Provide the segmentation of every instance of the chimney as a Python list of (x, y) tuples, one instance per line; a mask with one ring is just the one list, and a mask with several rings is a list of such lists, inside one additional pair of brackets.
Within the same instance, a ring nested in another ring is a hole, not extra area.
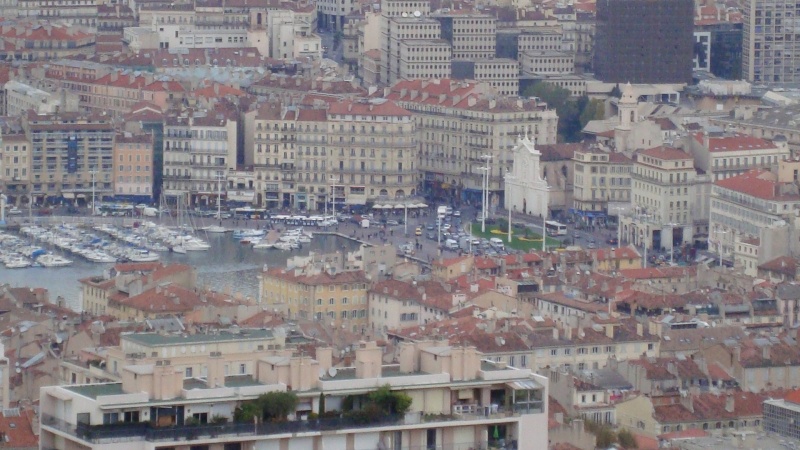
[(331, 347), (316, 347), (316, 359), (319, 365), (319, 369), (327, 371), (332, 365), (332, 355), (333, 351)]
[(643, 337), (643, 326), (641, 323), (637, 323), (636, 328), (637, 336), (642, 337)]
[(733, 348), (733, 352), (732, 356), (733, 360), (732, 359), (732, 366), (734, 362), (738, 362), (741, 361), (741, 345), (737, 345)]
[(766, 360), (770, 360), (771, 352), (770, 353), (771, 347), (769, 344), (762, 346), (762, 359)]
[(355, 352), (356, 379), (378, 378), (381, 375), (382, 361), (382, 350), (377, 346), (375, 342), (372, 341), (368, 342), (360, 342), (358, 347)]
[(568, 326), (566, 326), (564, 327), (565, 331), (565, 339), (569, 341), (572, 341), (573, 337), (573, 332), (572, 327)]
[(735, 408), (735, 400), (733, 394), (727, 394), (726, 399), (725, 406), (725, 410), (729, 413), (733, 413)]
[(703, 134), (703, 144), (704, 148), (709, 149), (710, 143), (709, 135), (707, 131), (704, 131)]
[(552, 331), (553, 333), (553, 340), (557, 341), (559, 338), (559, 331), (557, 327), (554, 327)]
[(613, 339), (614, 339), (615, 330), (614, 329), (614, 325), (612, 324), (606, 324), (605, 327), (605, 333), (608, 338)]

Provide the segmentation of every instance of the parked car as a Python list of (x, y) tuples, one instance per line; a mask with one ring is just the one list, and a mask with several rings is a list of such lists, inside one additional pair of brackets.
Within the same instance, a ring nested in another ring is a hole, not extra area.
[(390, 219), (391, 220), (387, 220), (386, 223), (387, 226), (398, 226), (399, 224), (400, 223), (396, 220)]
[(618, 239), (616, 238), (611, 238), (607, 240), (607, 243), (611, 245), (617, 245), (618, 243)]

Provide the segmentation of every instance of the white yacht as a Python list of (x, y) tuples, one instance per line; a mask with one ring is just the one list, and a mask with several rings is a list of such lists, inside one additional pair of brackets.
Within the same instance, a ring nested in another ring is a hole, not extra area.
[(53, 254), (45, 254), (38, 257), (36, 261), (43, 266), (48, 268), (53, 267), (62, 267), (71, 265), (74, 262), (61, 256)]
[(196, 239), (185, 240), (181, 245), (186, 251), (206, 251), (210, 249), (210, 245), (202, 240)]
[(200, 229), (208, 233), (218, 233), (216, 234), (226, 233), (232, 230), (230, 230), (224, 227), (220, 226), (210, 226)]
[(22, 256), (12, 257), (5, 261), (5, 267), (9, 269), (26, 268), (32, 266), (32, 261)]
[(117, 261), (116, 258), (104, 252), (98, 250), (92, 251), (91, 250), (83, 253), (83, 256), (90, 261), (100, 263), (113, 263)]
[(127, 259), (133, 262), (154, 262), (159, 260), (159, 255), (148, 251), (143, 249), (133, 249), (128, 251), (126, 255)]
[(187, 252), (187, 250), (182, 246), (184, 245), (180, 244), (172, 247), (172, 251), (173, 253), (182, 254), (186, 254)]
[(253, 245), (253, 249), (270, 249), (275, 248), (275, 244), (270, 243), (265, 239), (260, 240), (260, 241)]

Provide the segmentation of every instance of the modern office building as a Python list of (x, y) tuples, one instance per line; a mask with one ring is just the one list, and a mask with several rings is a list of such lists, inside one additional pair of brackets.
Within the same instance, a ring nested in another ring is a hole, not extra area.
[(785, 0), (744, 0), (743, 5), (743, 44), (742, 53), (743, 75), (747, 80), (756, 83), (781, 84), (796, 83), (800, 81), (800, 35), (794, 23), (795, 17), (800, 13), (800, 9), (795, 1)]
[(604, 82), (623, 83), (690, 83), (692, 79), (693, 51), (693, 28), (694, 2), (690, 0), (598, 0), (593, 65), (596, 78)]
[[(547, 378), (525, 370), (486, 360), (474, 347), (452, 347), (431, 342), (401, 343), (397, 352), (397, 364), (383, 365), (384, 350), (373, 342), (353, 343), (353, 367), (332, 367), (332, 349), (317, 347), (314, 358), (287, 349), (283, 338), (267, 329), (241, 329), (236, 332), (186, 335), (135, 334), (123, 335), (120, 346), (109, 350), (104, 370), (116, 375), (120, 382), (43, 387), (40, 394), (41, 416), (40, 445), (44, 448), (58, 450), (78, 449), (109, 450), (124, 447), (129, 450), (143, 450), (171, 447), (202, 449), (273, 450), (339, 449), (343, 450), (443, 448), (461, 450), (509, 446), (536, 449), (548, 447)], [(243, 420), (236, 410), (264, 394), (287, 391), (298, 399), (284, 422)], [(384, 386), (411, 399), (410, 408), (402, 415), (375, 409), (369, 394)]]

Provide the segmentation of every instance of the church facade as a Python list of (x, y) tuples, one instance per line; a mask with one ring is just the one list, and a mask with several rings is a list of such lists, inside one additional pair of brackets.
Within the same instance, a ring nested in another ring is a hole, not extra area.
[(512, 150), (513, 160), (513, 170), (505, 176), (505, 208), (513, 211), (540, 217), (547, 217), (548, 213), (549, 189), (548, 183), (541, 175), (540, 161), (541, 155), (527, 135), (518, 139), (517, 146)]

